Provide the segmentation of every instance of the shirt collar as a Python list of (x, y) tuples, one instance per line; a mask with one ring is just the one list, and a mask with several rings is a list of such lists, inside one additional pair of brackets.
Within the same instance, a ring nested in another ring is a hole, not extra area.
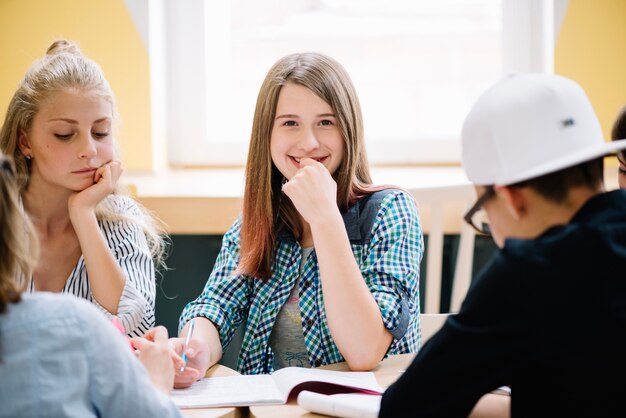
[(571, 223), (598, 223), (605, 221), (607, 218), (611, 219), (616, 216), (622, 219), (626, 206), (626, 191), (620, 189), (607, 192), (602, 192), (588, 199), (573, 217), (570, 222)]

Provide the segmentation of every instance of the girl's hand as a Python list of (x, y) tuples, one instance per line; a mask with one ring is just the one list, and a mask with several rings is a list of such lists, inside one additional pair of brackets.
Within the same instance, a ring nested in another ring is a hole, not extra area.
[(173, 386), (174, 378), (174, 367), (168, 342), (168, 334), (166, 328), (162, 326), (157, 326), (146, 333), (143, 338), (133, 338), (133, 345), (139, 350), (138, 359), (146, 368), (153, 384), (164, 393), (169, 394)]
[(99, 167), (94, 174), (94, 184), (79, 192), (74, 193), (69, 199), (68, 206), (71, 214), (75, 211), (79, 211), (83, 209), (93, 210), (104, 198), (113, 192), (122, 173), (123, 169), (120, 161), (113, 160)]
[(184, 338), (170, 338), (169, 343), (171, 351), (175, 352), (176, 358), (173, 360), (176, 367), (176, 372), (174, 380), (174, 388), (185, 388), (190, 386), (205, 375), (210, 365), (210, 352), (207, 345), (194, 338), (190, 339), (186, 352), (187, 356), (187, 363), (182, 374), (180, 370), (184, 363), (181, 357), (184, 344)]
[(310, 158), (302, 158), (300, 161), (300, 169), (288, 182), (284, 184), (282, 190), (291, 200), (298, 211), (307, 223), (314, 224), (321, 220), (328, 219), (328, 216), (338, 212), (337, 201), (337, 185), (329, 172), (323, 164)]

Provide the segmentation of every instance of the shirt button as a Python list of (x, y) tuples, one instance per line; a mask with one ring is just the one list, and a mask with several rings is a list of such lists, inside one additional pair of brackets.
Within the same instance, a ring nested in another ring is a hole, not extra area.
[(312, 319), (308, 319), (306, 322), (306, 325), (310, 327), (313, 325), (313, 321)]
[(322, 365), (322, 361), (318, 359), (314, 361), (315, 368), (316, 367), (320, 367)]
[(311, 284), (310, 280), (306, 280), (303, 284), (304, 288), (308, 288), (312, 285)]

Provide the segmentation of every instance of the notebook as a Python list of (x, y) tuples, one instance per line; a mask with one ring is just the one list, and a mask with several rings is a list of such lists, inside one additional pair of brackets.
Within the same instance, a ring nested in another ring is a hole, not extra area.
[(311, 412), (330, 416), (346, 418), (377, 418), (382, 397), (381, 395), (377, 395), (358, 393), (326, 395), (308, 391), (301, 391), (297, 398), (297, 402), (300, 407)]
[(364, 393), (381, 395), (384, 390), (378, 383), (373, 372), (349, 372), (293, 367), (286, 367), (271, 374), (259, 375), (247, 375), (212, 377), (204, 378), (185, 389), (174, 389), (170, 395), (174, 403), (181, 408), (195, 408), (284, 404), (292, 397), (296, 399), (297, 395), (303, 390), (324, 394), (353, 393)]

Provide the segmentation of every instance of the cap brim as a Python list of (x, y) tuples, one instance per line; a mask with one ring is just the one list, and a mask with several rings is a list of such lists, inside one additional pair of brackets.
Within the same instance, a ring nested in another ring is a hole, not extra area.
[(509, 177), (503, 176), (503, 178), (496, 180), (495, 185), (509, 185), (555, 172), (584, 162), (615, 153), (626, 148), (626, 139), (602, 143), (581, 149), (576, 152), (569, 152), (561, 158), (554, 159), (545, 164), (537, 166), (523, 172), (517, 173), (513, 176)]

